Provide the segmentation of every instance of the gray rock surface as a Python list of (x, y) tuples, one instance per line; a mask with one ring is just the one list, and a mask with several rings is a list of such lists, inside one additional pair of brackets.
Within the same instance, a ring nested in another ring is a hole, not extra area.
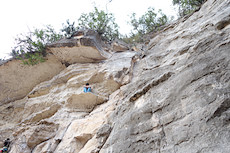
[(130, 83), (121, 87), (121, 91), (124, 95), (117, 107), (115, 112), (109, 120), (113, 126), (112, 132), (110, 134), (100, 153), (172, 153), (226, 153), (230, 152), (230, 70), (230, 26), (229, 22), (230, 8), (230, 4), (228, 1), (216, 0), (208, 0), (198, 12), (196, 12), (185, 21), (170, 27), (150, 40), (149, 47), (145, 58), (136, 63), (134, 70), (134, 77)]

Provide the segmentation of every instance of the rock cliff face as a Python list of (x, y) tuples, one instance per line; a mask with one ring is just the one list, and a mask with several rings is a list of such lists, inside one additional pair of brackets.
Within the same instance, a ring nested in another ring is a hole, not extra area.
[(0, 104), (6, 103), (12, 101), (20, 99), (26, 96), (33, 88), (33, 87), (42, 82), (51, 79), (51, 78), (59, 73), (65, 68), (60, 61), (58, 61), (55, 57), (50, 55), (49, 57), (48, 55), (47, 61), (38, 65), (33, 66), (23, 65), (21, 61), (17, 60), (10, 61), (0, 66)]
[[(91, 52), (96, 52), (96, 54), (89, 54), (89, 49), (85, 52), (81, 51), (83, 44), (73, 43), (82, 36), (89, 38), (87, 34), (81, 33), (67, 40), (61, 41), (73, 44), (69, 46), (58, 43), (50, 48), (56, 62), (55, 66), (60, 68), (52, 73), (53, 77), (48, 76), (43, 80), (36, 82), (36, 76), (29, 87), (19, 83), (12, 83), (12, 89), (31, 89), (17, 95), (13, 92), (5, 92), (12, 97), (5, 100), (7, 96), (2, 94), (0, 110), (0, 140), (10, 137), (13, 141), (11, 147), (10, 153), (60, 153), (64, 152), (73, 153), (183, 153), (230, 153), (230, 46), (230, 2), (226, 0), (208, 0), (198, 11), (186, 18), (181, 19), (176, 23), (170, 25), (150, 39), (143, 52), (129, 51), (124, 51), (122, 46), (122, 52), (107, 52), (101, 44), (102, 50), (95, 45), (100, 44), (99, 38), (88, 46)], [(83, 85), (88, 82), (92, 87), (92, 93), (83, 93)], [(17, 75), (20, 73), (15, 70), (11, 73), (7, 72), (4, 64), (0, 68), (1, 75), (6, 72), (13, 76), (13, 72)], [(11, 78), (6, 77), (0, 82), (6, 87)], [(78, 55), (94, 60), (81, 62)], [(72, 64), (65, 68), (62, 64), (67, 63)], [(21, 82), (15, 75), (14, 82)], [(70, 59), (71, 55), (76, 58)], [(16, 62), (12, 61), (7, 64)]]
[(58, 59), (64, 63), (70, 64), (79, 63), (92, 63), (107, 59), (107, 58), (111, 57), (111, 54), (105, 51), (104, 50), (103, 46), (104, 46), (98, 34), (91, 30), (87, 30), (83, 31), (80, 31), (73, 34), (71, 38), (67, 39), (63, 39), (57, 42), (52, 43), (47, 46), (50, 52), (55, 55)]

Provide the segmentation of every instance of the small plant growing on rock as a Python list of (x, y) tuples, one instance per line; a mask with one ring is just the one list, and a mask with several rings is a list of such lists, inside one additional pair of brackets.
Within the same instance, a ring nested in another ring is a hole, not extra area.
[(62, 31), (65, 37), (71, 37), (71, 35), (79, 28), (77, 28), (74, 26), (75, 22), (71, 23), (70, 22), (68, 18), (66, 21), (66, 25), (64, 22), (62, 25), (61, 33)]

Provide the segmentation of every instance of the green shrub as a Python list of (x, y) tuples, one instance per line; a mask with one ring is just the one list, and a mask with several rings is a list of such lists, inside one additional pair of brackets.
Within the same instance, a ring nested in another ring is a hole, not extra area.
[(53, 28), (49, 25), (50, 26), (47, 26), (43, 29), (36, 29), (32, 32), (27, 33), (24, 35), (22, 34), (15, 39), (16, 43), (16, 45), (13, 49), (11, 53), (11, 57), (12, 56), (15, 58), (20, 59), (22, 60), (24, 64), (30, 65), (34, 65), (40, 63), (38, 62), (43, 62), (45, 61), (46, 51), (46, 44), (49, 43), (56, 41), (62, 37), (61, 35), (56, 33)]

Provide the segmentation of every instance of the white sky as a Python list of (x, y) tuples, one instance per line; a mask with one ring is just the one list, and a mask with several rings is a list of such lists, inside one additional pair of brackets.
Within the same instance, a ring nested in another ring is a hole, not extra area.
[(63, 1), (59, 0), (1, 0), (0, 3), (0, 59), (8, 56), (7, 54), (11, 52), (11, 49), (14, 45), (14, 41), (15, 37), (19, 34), (28, 32), (30, 28), (32, 31), (34, 27), (35, 28), (41, 28), (45, 25), (51, 24), (58, 32), (61, 28), (63, 22), (64, 24), (68, 18), (71, 22), (76, 21), (80, 17), (81, 13), (87, 13), (93, 10), (94, 6), (98, 7), (99, 10), (106, 10), (106, 4), (109, 13), (113, 13), (116, 19), (116, 23), (120, 26), (120, 34), (127, 34), (131, 32), (131, 27), (126, 23), (130, 20), (130, 16), (134, 11), (138, 17), (142, 15), (146, 12), (149, 7), (154, 7), (155, 10), (162, 9), (163, 13), (167, 15), (176, 15), (176, 11), (174, 9), (172, 5), (172, 0), (114, 0), (110, 3), (107, 2), (110, 0), (67, 0)]

